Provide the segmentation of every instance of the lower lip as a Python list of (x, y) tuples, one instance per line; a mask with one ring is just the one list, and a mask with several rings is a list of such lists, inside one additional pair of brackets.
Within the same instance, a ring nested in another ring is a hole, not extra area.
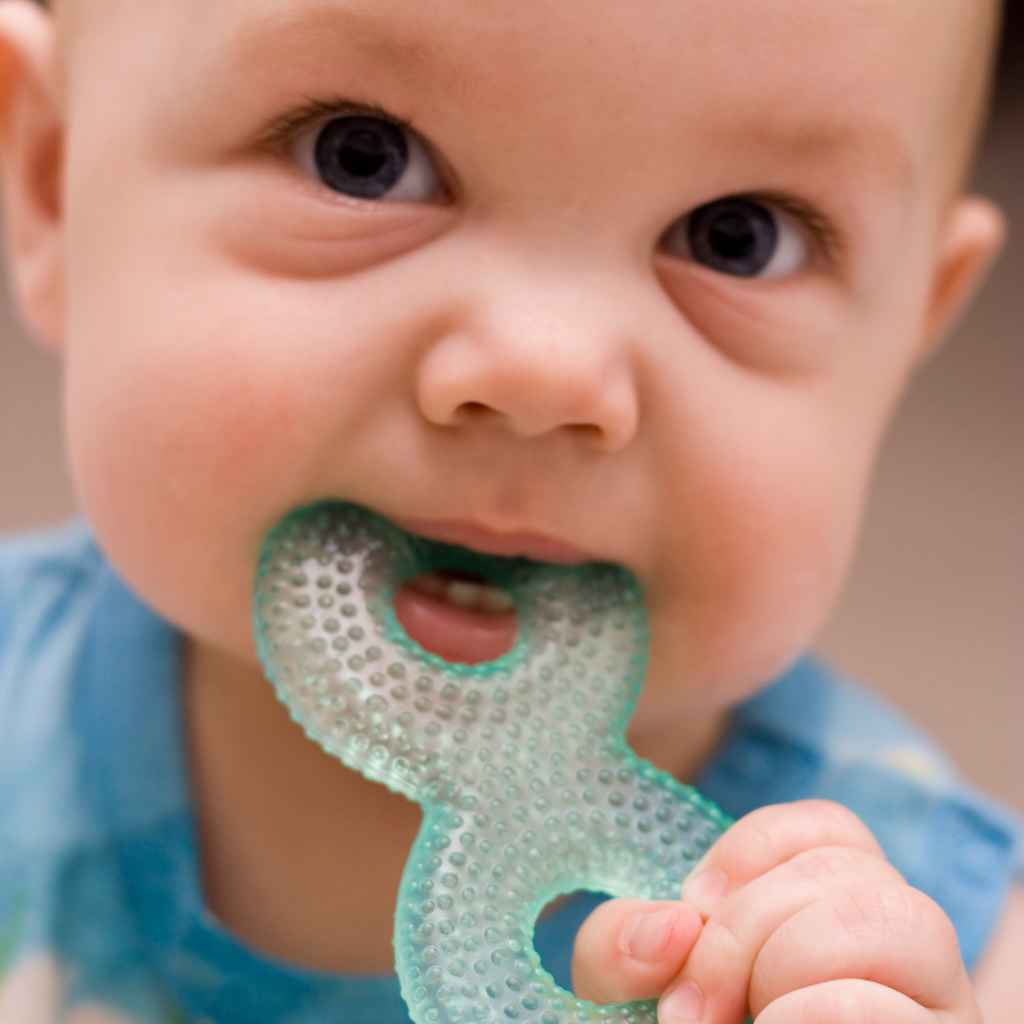
[(524, 557), (556, 564), (577, 565), (596, 560), (593, 555), (581, 549), (552, 538), (527, 532), (495, 533), (474, 524), (455, 521), (434, 521), (411, 519), (392, 519), (400, 528), (430, 540), (462, 546), (483, 554), (510, 557)]
[(452, 663), (477, 664), (494, 660), (511, 651), (518, 634), (518, 619), (514, 609), (507, 612), (487, 612), (457, 607), (442, 599), (417, 588), (414, 582), (399, 588), (394, 597), (395, 616), (410, 638), (426, 650)]

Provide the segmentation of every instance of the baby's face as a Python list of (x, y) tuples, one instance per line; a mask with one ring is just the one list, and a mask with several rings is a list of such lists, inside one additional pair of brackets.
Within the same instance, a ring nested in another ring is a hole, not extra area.
[(738, 10), (719, 0), (649, 0), (584, 5), (574, 0), (72, 0), (65, 49), (64, 344), (72, 460), (85, 509), (113, 562), (144, 597), (192, 636), (251, 659), (250, 591), (261, 538), (287, 512), (320, 498), (352, 499), (426, 534), (486, 550), (562, 560), (599, 559), (625, 564), (642, 582), (652, 618), (652, 665), (639, 723), (722, 706), (761, 683), (802, 649), (826, 612), (845, 568), (879, 431), (936, 318), (936, 278), (955, 173), (942, 120), (962, 82), (970, 20), (954, 0), (871, 0), (855, 5), (806, 0), (755, 0)]

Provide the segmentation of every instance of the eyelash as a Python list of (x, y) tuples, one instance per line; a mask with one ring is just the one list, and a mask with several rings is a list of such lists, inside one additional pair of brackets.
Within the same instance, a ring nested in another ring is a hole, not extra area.
[(284, 114), (273, 120), (260, 136), (259, 143), (274, 148), (278, 148), (292, 141), (293, 137), (305, 129), (334, 117), (353, 115), (373, 117), (389, 122), (403, 129), (411, 130), (409, 123), (374, 105), (368, 104), (360, 104), (341, 99), (331, 101), (311, 100), (303, 106)]
[[(325, 121), (335, 116), (356, 115), (376, 117), (411, 131), (410, 123), (373, 104), (361, 104), (338, 98), (331, 100), (319, 100), (309, 99), (307, 103), (274, 119), (261, 134), (259, 141), (261, 145), (278, 149), (288, 144), (296, 135), (320, 121)], [(790, 217), (810, 235), (819, 253), (831, 263), (838, 262), (844, 250), (843, 237), (831, 220), (813, 206), (787, 192), (769, 191), (743, 193), (740, 197), (765, 206)]]
[(739, 197), (764, 206), (789, 217), (808, 233), (816, 248), (824, 259), (831, 263), (839, 262), (845, 248), (843, 237), (830, 218), (821, 213), (817, 208), (788, 193), (769, 191), (743, 193)]

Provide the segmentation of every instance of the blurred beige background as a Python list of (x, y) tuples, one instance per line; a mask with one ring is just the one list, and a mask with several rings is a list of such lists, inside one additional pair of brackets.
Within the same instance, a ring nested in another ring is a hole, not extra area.
[(857, 559), (843, 599), (821, 639), (821, 649), (837, 664), (882, 692), (938, 737), (971, 781), (1024, 811), (1024, 86), (1024, 82), (1004, 94), (991, 123), (976, 174), (976, 190), (998, 200), (1008, 215), (1011, 231), (1009, 245), (980, 299), (954, 336), (919, 376), (895, 422), (879, 466)]
[[(923, 370), (894, 426), (881, 463), (860, 549), (847, 590), (821, 641), (821, 649), (843, 669), (877, 688), (939, 738), (971, 781), (1024, 811), (1024, 344), (1024, 87), (1007, 88), (982, 149), (976, 187), (1003, 203), (1015, 230), (1006, 254), (977, 306), (944, 350)], [(15, 322), (6, 290), (0, 293), (0, 531), (60, 520), (73, 511), (74, 501), (63, 463), (58, 407), (59, 367), (54, 357), (33, 345)]]

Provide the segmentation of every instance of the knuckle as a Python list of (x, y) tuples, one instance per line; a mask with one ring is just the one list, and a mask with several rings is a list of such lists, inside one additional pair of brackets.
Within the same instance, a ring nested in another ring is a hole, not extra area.
[(738, 927), (727, 918), (728, 917), (713, 917), (706, 923), (702, 940), (705, 949), (711, 951), (715, 961), (722, 963), (731, 963), (743, 958), (747, 946)]
[(911, 925), (945, 941), (947, 948), (954, 952), (956, 964), (960, 964), (959, 944), (954, 925), (943, 909), (930, 897), (924, 893), (907, 885), (903, 885), (911, 912)]
[(838, 876), (842, 878), (861, 873), (863, 869), (863, 859), (856, 851), (844, 846), (818, 846), (801, 852), (791, 859), (791, 866), (801, 878), (819, 880), (832, 876)]
[(722, 853), (731, 861), (749, 864), (759, 864), (771, 858), (773, 852), (802, 843), (808, 848), (819, 846), (851, 847), (880, 857), (881, 851), (870, 830), (852, 811), (835, 802), (821, 799), (809, 799), (786, 804), (778, 804), (760, 808), (745, 816), (720, 840)]
[(741, 849), (737, 851), (738, 857), (753, 864), (759, 864), (769, 856), (777, 844), (781, 830), (777, 816), (769, 814), (751, 815)]
[(769, 806), (752, 811), (737, 822), (718, 840), (713, 849), (717, 854), (723, 868), (728, 874), (730, 866), (738, 867), (760, 864), (769, 856), (776, 845), (780, 833), (778, 806)]
[(909, 887), (891, 882), (876, 883), (854, 887), (841, 894), (835, 904), (836, 913), (844, 929), (852, 936), (859, 939), (876, 939), (880, 936), (886, 940), (896, 940), (913, 926), (917, 917), (915, 893)]
[(725, 834), (727, 838), (734, 835), (734, 858), (753, 863), (762, 863), (780, 849), (790, 848), (794, 841), (805, 840), (809, 846), (818, 844), (818, 836), (823, 838), (836, 832), (833, 819), (842, 818), (844, 829), (855, 827), (864, 828), (856, 817), (840, 805), (828, 801), (812, 799), (767, 806), (753, 810)]
[(808, 813), (820, 822), (830, 835), (835, 837), (834, 841), (843, 840), (860, 845), (865, 843), (872, 848), (877, 848), (877, 844), (872, 833), (856, 814), (845, 806), (836, 802), (822, 799), (809, 799), (801, 802)]

